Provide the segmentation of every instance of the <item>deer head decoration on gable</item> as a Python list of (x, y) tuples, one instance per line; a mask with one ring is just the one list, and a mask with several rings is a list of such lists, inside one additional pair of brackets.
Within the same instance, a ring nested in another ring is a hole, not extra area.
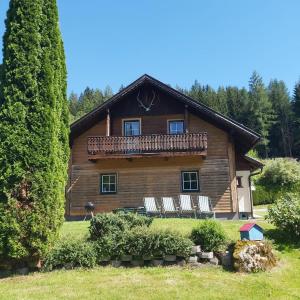
[(149, 112), (151, 109), (156, 103), (159, 99), (159, 98), (156, 92), (153, 89), (151, 92), (147, 92), (143, 95), (141, 97), (141, 91), (139, 90), (138, 94), (136, 99), (139, 104), (139, 106), (145, 110), (147, 112)]

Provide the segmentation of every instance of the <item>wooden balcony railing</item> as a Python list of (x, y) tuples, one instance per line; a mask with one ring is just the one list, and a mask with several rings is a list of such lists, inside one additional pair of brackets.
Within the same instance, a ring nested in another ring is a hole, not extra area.
[(124, 156), (129, 156), (151, 154), (178, 153), (192, 152), (193, 153), (206, 153), (207, 147), (207, 133), (192, 133), (190, 134), (166, 135), (152, 135), (130, 136), (127, 137), (123, 136), (98, 136), (88, 137), (88, 153), (90, 158), (97, 157), (117, 156), (119, 155)]

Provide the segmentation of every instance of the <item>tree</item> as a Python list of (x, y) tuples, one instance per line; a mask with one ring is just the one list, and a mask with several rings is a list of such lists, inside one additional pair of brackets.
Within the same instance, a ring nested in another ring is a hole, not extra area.
[(293, 125), (293, 133), (294, 139), (293, 148), (293, 152), (296, 157), (300, 157), (300, 81), (295, 85), (294, 92), (294, 93), (292, 101), (292, 109), (294, 117), (293, 120), (294, 120)]
[(2, 77), (0, 95), (0, 260), (8, 261), (12, 264), (28, 263), (43, 256), (56, 237), (60, 226), (63, 222), (64, 208), (64, 192), (67, 176), (67, 165), (69, 157), (69, 113), (66, 92), (66, 71), (64, 51), (58, 23), (58, 14), (56, 0), (11, 0), (6, 21), (6, 31), (4, 37)]
[(275, 79), (270, 82), (268, 89), (268, 95), (273, 107), (275, 118), (274, 122), (270, 130), (270, 151), (273, 156), (292, 156), (291, 133), (292, 112), (291, 108), (291, 104), (287, 88), (283, 81), (279, 81)]
[(269, 130), (273, 122), (274, 117), (273, 113), (272, 104), (269, 99), (267, 92), (262, 79), (258, 73), (254, 71), (250, 79), (249, 84), (249, 127), (258, 132), (262, 136), (262, 140), (260, 144), (257, 148), (260, 154), (266, 157), (268, 157)]

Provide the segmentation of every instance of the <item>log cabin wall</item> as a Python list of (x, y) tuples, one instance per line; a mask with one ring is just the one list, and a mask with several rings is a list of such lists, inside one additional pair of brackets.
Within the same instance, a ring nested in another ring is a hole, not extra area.
[[(143, 205), (143, 197), (148, 196), (160, 197), (165, 196), (172, 196), (176, 198), (181, 192), (181, 171), (199, 170), (200, 193), (189, 193), (193, 196), (201, 194), (211, 197), (216, 211), (220, 213), (231, 213), (236, 211), (235, 171), (233, 156), (233, 148), (226, 132), (190, 113), (188, 120), (188, 129), (190, 133), (208, 132), (208, 146), (207, 157), (204, 159), (198, 156), (189, 156), (166, 158), (159, 157), (152, 158), (121, 159), (99, 160), (95, 163), (88, 160), (87, 147), (87, 136), (93, 136), (106, 135), (106, 119), (102, 120), (79, 136), (73, 141), (72, 150), (72, 159), (70, 173), (71, 188), (68, 194), (67, 212), (72, 216), (84, 215), (84, 205), (89, 201), (96, 203), (96, 212), (110, 211), (118, 207)], [(166, 134), (168, 130), (167, 121), (171, 119), (184, 119), (184, 114), (175, 114), (147, 116), (133, 115), (122, 117), (111, 114), (111, 134), (115, 136), (122, 135), (122, 118), (141, 118), (142, 134)], [(117, 173), (118, 179), (118, 190), (116, 194), (100, 195), (100, 175), (104, 173)]]

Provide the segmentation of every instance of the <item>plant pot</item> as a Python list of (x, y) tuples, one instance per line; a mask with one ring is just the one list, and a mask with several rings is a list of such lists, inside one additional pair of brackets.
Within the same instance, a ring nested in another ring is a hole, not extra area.
[(128, 262), (132, 260), (132, 255), (124, 255), (121, 257), (121, 261), (126, 262)]
[(175, 256), (177, 255), (165, 255), (164, 258), (165, 261), (168, 262), (175, 262), (177, 257)]
[(203, 259), (212, 259), (214, 256), (213, 252), (201, 252), (200, 257)]
[(144, 261), (142, 260), (132, 260), (131, 263), (133, 267), (139, 267), (144, 265)]
[(122, 262), (118, 260), (112, 260), (111, 263), (112, 267), (113, 267), (117, 268), (121, 266)]
[(195, 255), (201, 253), (201, 246), (200, 245), (196, 245), (192, 247), (191, 255)]
[(162, 266), (164, 262), (163, 259), (153, 259), (152, 261), (152, 265), (156, 267), (161, 266)]

